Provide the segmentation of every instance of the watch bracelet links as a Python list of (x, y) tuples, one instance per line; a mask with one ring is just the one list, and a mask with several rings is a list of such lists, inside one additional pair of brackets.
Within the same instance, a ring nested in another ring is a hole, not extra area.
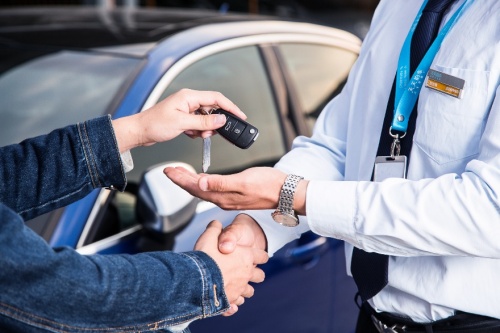
[(288, 213), (291, 215), (296, 215), (293, 207), (294, 195), (299, 181), (303, 179), (303, 177), (291, 174), (289, 174), (286, 178), (281, 190), (279, 203), (278, 204), (278, 210), (282, 212)]

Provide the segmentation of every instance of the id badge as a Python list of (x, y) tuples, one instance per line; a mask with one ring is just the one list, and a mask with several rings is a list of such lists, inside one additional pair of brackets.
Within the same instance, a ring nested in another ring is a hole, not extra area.
[(393, 157), (387, 156), (377, 156), (376, 159), (374, 169), (374, 181), (378, 182), (388, 178), (406, 178), (406, 170), (407, 158), (403, 155)]

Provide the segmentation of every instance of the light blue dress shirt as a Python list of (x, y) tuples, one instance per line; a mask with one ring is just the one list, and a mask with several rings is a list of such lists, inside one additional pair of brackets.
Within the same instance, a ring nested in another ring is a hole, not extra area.
[[(476, 0), (463, 15), (446, 37), (432, 64), (432, 69), (466, 80), (461, 100), (423, 86), (418, 101), (418, 113), (407, 179), (389, 179), (380, 183), (370, 182), (388, 99), (395, 75), (400, 50), (422, 1), (404, 1), (382, 0), (374, 14), (371, 28), (363, 44), (360, 56), (353, 68), (343, 91), (326, 106), (318, 120), (312, 138), (298, 137), (294, 142), (292, 151), (283, 157), (276, 167), (286, 172), (303, 176), (310, 181), (307, 191), (306, 217), (300, 217), (301, 223), (297, 228), (281, 227), (270, 218), (270, 211), (249, 212), (261, 225), (267, 235), (270, 254), (309, 229), (320, 235), (346, 240), (347, 271), (349, 275), (352, 246), (389, 255), (389, 284), (369, 302), (377, 310), (406, 315), (418, 322), (426, 322), (448, 317), (458, 310), (500, 318), (500, 71), (500, 1)], [(457, 1), (445, 15), (444, 23), (463, 1)]]

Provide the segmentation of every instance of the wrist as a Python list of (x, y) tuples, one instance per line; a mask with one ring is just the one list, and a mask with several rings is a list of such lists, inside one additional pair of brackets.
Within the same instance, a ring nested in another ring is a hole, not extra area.
[[(274, 220), (278, 223), (285, 226), (290, 227), (294, 227), (298, 225), (299, 221), (295, 208), (296, 193), (299, 183), (304, 177), (292, 174), (288, 174), (281, 188), (279, 197), (278, 206), (275, 211), (271, 214)], [(306, 204), (300, 202), (305, 200), (301, 195), (301, 199), (297, 200), (297, 207)], [(302, 193), (305, 193), (304, 189)]]
[(141, 133), (141, 131), (137, 129), (138, 123), (135, 118), (139, 115), (134, 115), (116, 119), (112, 121), (114, 131), (120, 153), (122, 153), (126, 151), (141, 145), (139, 133)]
[(300, 180), (298, 184), (297, 185), (296, 191), (294, 196), (293, 207), (293, 208), (297, 215), (306, 215), (306, 201), (307, 187), (310, 181), (306, 180)]

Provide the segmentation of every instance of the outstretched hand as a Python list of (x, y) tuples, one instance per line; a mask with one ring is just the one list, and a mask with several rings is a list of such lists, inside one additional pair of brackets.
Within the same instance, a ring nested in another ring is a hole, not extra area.
[(223, 315), (233, 315), (243, 303), (245, 298), (253, 297), (254, 289), (248, 282), (258, 283), (263, 281), (265, 276), (264, 272), (256, 265), (265, 263), (268, 259), (268, 255), (263, 249), (259, 249), (241, 244), (236, 244), (229, 253), (225, 254), (219, 251), (218, 240), (222, 230), (222, 223), (213, 220), (195, 244), (195, 250), (199, 250), (205, 252), (216, 262), (220, 269), (223, 277), (225, 293), (232, 307)]
[(276, 169), (268, 167), (261, 167), (251, 168), (239, 173), (231, 175), (217, 175), (199, 174), (193, 173), (181, 167), (167, 167), (164, 172), (168, 178), (191, 194), (202, 199), (214, 203), (223, 209), (232, 210), (257, 209), (272, 209), (277, 208), (280, 191), (286, 177), (286, 174)]
[[(269, 167), (256, 167), (247, 169), (242, 172), (230, 175), (202, 174), (193, 173), (181, 167), (168, 167), (164, 169), (164, 174), (173, 182), (194, 196), (213, 203), (226, 210), (240, 210), (273, 209), (277, 209), (281, 189), (287, 175), (281, 171), (277, 169)], [(306, 215), (306, 192), (309, 180), (302, 180), (298, 183), (294, 197), (293, 207), (297, 214), (302, 215)]]

